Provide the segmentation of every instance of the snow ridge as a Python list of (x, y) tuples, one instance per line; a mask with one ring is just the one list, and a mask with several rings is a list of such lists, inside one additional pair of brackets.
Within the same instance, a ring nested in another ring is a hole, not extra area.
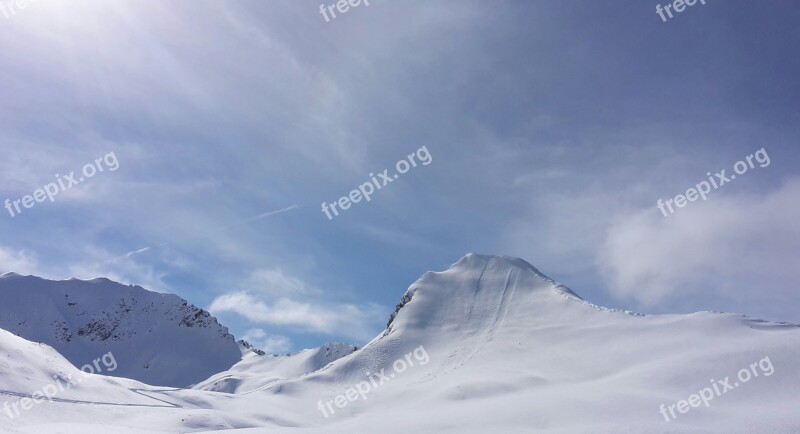
[(0, 307), (0, 327), (26, 339), (50, 345), (76, 366), (81, 366), (110, 351), (114, 353), (119, 363), (119, 369), (111, 375), (135, 379), (150, 384), (185, 387), (202, 380), (212, 374), (228, 368), (241, 359), (241, 353), (232, 335), (210, 314), (175, 295), (155, 293), (138, 286), (123, 285), (106, 279), (53, 281), (31, 276), (21, 276), (7, 272), (0, 279), (0, 294), (5, 302)]

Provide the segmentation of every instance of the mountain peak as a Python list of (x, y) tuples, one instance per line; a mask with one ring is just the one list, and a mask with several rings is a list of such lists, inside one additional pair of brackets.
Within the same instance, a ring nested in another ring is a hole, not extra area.
[[(229, 367), (241, 359), (241, 352), (228, 330), (206, 311), (195, 306), (175, 295), (149, 291), (139, 286), (125, 285), (103, 278), (88, 280), (71, 279), (58, 281), (6, 273), (0, 279), (0, 294), (5, 302), (0, 305), (0, 327), (28, 340), (48, 344), (78, 367), (95, 357), (112, 351), (119, 362), (119, 369), (112, 374), (163, 386), (187, 386)], [(171, 342), (167, 347), (162, 342)]]
[(502, 263), (508, 266), (517, 268), (529, 271), (551, 282), (556, 283), (554, 281), (545, 275), (535, 267), (526, 261), (517, 257), (481, 254), (472, 252), (467, 254), (454, 264), (450, 268), (464, 267), (485, 266), (490, 262)]
[(542, 273), (528, 262), (521, 258), (468, 253), (444, 272), (427, 272), (408, 289), (401, 299), (390, 318), (383, 336), (387, 336), (400, 328), (422, 328), (449, 323), (455, 326), (472, 320), (474, 327), (484, 329), (486, 321), (498, 321), (508, 313), (510, 306), (527, 306), (529, 313), (559, 306), (558, 301), (567, 298), (582, 300), (577, 294)]

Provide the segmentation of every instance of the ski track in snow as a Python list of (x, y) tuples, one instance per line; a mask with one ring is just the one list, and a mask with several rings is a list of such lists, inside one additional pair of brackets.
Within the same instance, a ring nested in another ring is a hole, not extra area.
[[(159, 401), (169, 405), (156, 405), (124, 403), (117, 403), (97, 401), (74, 400), (54, 397), (50, 398), (42, 398), (43, 400), (66, 403), (115, 406), (130, 407), (163, 408), (185, 408), (179, 405), (141, 393), (142, 391), (155, 392), (160, 392), (163, 390), (129, 389), (132, 393), (133, 392), (152, 400)], [(0, 395), (12, 396), (14, 397), (36, 399), (42, 399), (38, 397), (34, 398), (31, 394), (0, 390)], [(176, 391), (182, 389), (170, 389), (162, 391)]]
[[(450, 354), (440, 370), (429, 375), (421, 381), (429, 381), (440, 376), (446, 375), (463, 366), (485, 347), (489, 342), (493, 340), (496, 332), (502, 325), (507, 313), (514, 295), (519, 278), (520, 270), (512, 268), (508, 272), (500, 299), (496, 306), (496, 310), (493, 315), (484, 314), (479, 318), (483, 324), (470, 334), (471, 338), (466, 341), (475, 343), (460, 349)], [(466, 324), (472, 323), (474, 309), (482, 299), (481, 295), (485, 293), (484, 288), (483, 276), (494, 258), (489, 258), (478, 279), (475, 292), (467, 316)]]

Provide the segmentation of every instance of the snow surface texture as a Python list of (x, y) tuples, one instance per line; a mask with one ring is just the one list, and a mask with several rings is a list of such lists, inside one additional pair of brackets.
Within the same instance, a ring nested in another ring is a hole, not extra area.
[(205, 379), (210, 375), (229, 368), (241, 359), (241, 353), (232, 335), (207, 312), (174, 295), (151, 292), (137, 286), (122, 285), (106, 279), (53, 281), (31, 276), (24, 277), (13, 273), (0, 275), (0, 327), (28, 340), (45, 343), (51, 346), (76, 366), (80, 367), (111, 351), (118, 363), (117, 369), (104, 374), (134, 379), (150, 384), (165, 386), (186, 387)]
[(243, 352), (243, 359), (229, 370), (217, 374), (195, 386), (194, 389), (231, 393), (246, 394), (264, 388), (277, 381), (294, 378), (316, 371), (335, 361), (356, 351), (356, 347), (349, 344), (329, 344), (319, 348), (304, 350), (292, 355), (274, 355), (256, 352), (246, 346)]
[[(49, 395), (54, 403), (82, 403), (87, 404), (101, 401), (110, 405), (144, 405), (165, 406), (165, 404), (137, 393), (136, 390), (151, 387), (129, 379), (115, 378), (98, 375), (87, 375), (80, 371), (52, 348), (44, 344), (27, 341), (4, 330), (0, 330), (0, 406), (4, 402), (14, 402), (47, 389), (48, 384), (55, 387)], [(24, 418), (25, 409), (9, 407), (0, 408), (0, 426), (4, 426), (8, 418)], [(51, 408), (50, 416), (58, 413), (58, 408)], [(74, 407), (67, 407), (68, 411), (75, 411)], [(62, 387), (57, 387), (60, 382)], [(11, 409), (9, 414), (7, 408)]]
[[(198, 432), (240, 429), (242, 433), (587, 433), (734, 433), (795, 434), (800, 432), (800, 327), (754, 320), (740, 315), (702, 312), (693, 314), (645, 316), (594, 306), (547, 278), (523, 260), (469, 254), (445, 272), (428, 272), (409, 288), (388, 328), (364, 347), (316, 371), (294, 378), (231, 388), (236, 394), (201, 390), (166, 390), (145, 386), (137, 392), (172, 403), (177, 407), (112, 406), (59, 403), (39, 405), (20, 418), (0, 423), (9, 432), (39, 433), (50, 432), (81, 433)], [(660, 404), (671, 405), (728, 376), (733, 384), (738, 371), (768, 356), (774, 367), (773, 375), (756, 378), (668, 422), (659, 412)], [(28, 390), (41, 388), (39, 375), (22, 379), (8, 369), (25, 366), (48, 375), (45, 362), (28, 348), (25, 340), (11, 336), (0, 354), (19, 350), (28, 358), (1, 371), (0, 381)], [(326, 418), (318, 407), (355, 386), (374, 379), (379, 371), (390, 379), (364, 396), (348, 402)], [(246, 383), (261, 375), (279, 378), (259, 363), (241, 363), (232, 371)], [(415, 361), (415, 365), (400, 373), (395, 360)], [(94, 401), (107, 401), (111, 392), (97, 389)], [(251, 377), (246, 374), (250, 366), (261, 373)], [(427, 363), (416, 357), (424, 347)], [(212, 379), (202, 384), (220, 384)]]

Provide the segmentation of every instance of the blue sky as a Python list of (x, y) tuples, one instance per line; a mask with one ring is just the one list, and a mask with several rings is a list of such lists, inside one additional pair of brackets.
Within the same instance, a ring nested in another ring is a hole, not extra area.
[[(800, 5), (790, 2), (706, 1), (663, 23), (655, 11), (656, 1), (371, 1), (325, 22), (315, 1), (76, 1), (40, 0), (8, 17), (0, 16), (0, 200), (19, 198), (113, 151), (120, 168), (101, 173), (13, 217), (4, 208), (0, 223), (0, 269), (55, 278), (102, 276), (176, 294), (212, 311), (239, 337), (245, 336), (269, 350), (284, 352), (338, 340), (362, 344), (381, 331), (404, 290), (426, 270), (443, 270), (468, 252), (519, 256), (596, 304), (645, 312), (734, 311), (768, 319), (799, 322), (800, 198)], [(669, 199), (744, 158), (764, 147), (771, 161), (665, 218), (655, 201)], [(330, 221), (319, 204), (335, 201), (424, 145), (432, 158)]]

